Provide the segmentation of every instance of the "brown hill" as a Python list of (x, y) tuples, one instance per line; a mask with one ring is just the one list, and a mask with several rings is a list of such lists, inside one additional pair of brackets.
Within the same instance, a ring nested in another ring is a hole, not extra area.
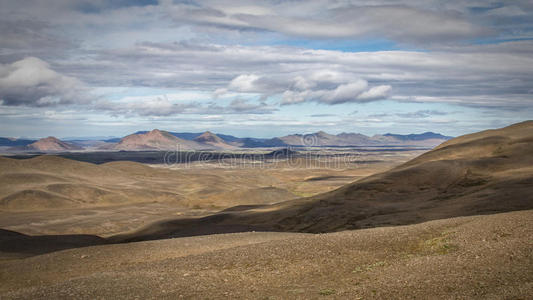
[[(268, 204), (296, 198), (285, 185), (283, 180), (266, 173), (254, 170), (196, 169), (172, 169), (149, 166), (135, 162), (119, 161), (97, 165), (68, 159), (52, 155), (44, 155), (26, 159), (13, 159), (0, 156), (0, 211), (18, 212), (29, 212), (56, 209), (79, 209), (104, 206), (159, 202), (185, 209), (195, 208), (208, 209), (223, 209), (234, 205), (253, 204)], [(272, 183), (279, 185), (279, 188), (272, 187)], [(283, 173), (281, 178), (288, 178)]]
[(200, 144), (209, 145), (217, 149), (232, 149), (236, 148), (236, 146), (226, 143), (223, 139), (216, 135), (208, 131), (193, 139)]
[[(533, 210), (501, 214), (465, 217), (433, 221), (415, 225), (368, 229), (315, 235), (296, 233), (256, 232), (202, 236), (124, 244), (106, 245), (106, 241), (94, 236), (81, 235), (59, 236), (30, 236), (0, 229), (0, 254), (12, 259), (0, 261), (0, 298), (4, 299), (128, 299), (132, 298), (149, 299), (360, 299), (531, 299), (533, 294), (533, 261), (531, 257), (531, 237), (533, 233)], [(65, 250), (21, 259), (14, 258), (87, 245), (96, 246)]]
[(123, 138), (115, 145), (111, 147), (114, 150), (124, 150), (128, 151), (147, 150), (160, 150), (165, 151), (188, 150), (193, 150), (204, 149), (207, 147), (194, 141), (191, 141), (181, 139), (165, 131), (155, 129), (150, 132), (133, 134), (127, 136)]
[(83, 148), (76, 145), (70, 143), (64, 142), (54, 137), (48, 137), (39, 140), (26, 146), (25, 145), (25, 150), (45, 152), (57, 152), (66, 151), (79, 150), (83, 150)]
[(127, 241), (223, 232), (233, 232), (247, 230), (264, 230), (310, 232), (325, 232), (372, 227), (409, 224), (450, 217), (485, 214), (533, 208), (533, 196), (531, 189), (533, 182), (533, 120), (501, 129), (482, 132), (457, 138), (415, 159), (384, 173), (371, 176), (331, 192), (309, 198), (305, 198), (267, 206), (261, 206), (245, 211), (223, 213), (200, 219), (184, 219), (157, 223), (129, 235), (117, 236), (117, 240)]

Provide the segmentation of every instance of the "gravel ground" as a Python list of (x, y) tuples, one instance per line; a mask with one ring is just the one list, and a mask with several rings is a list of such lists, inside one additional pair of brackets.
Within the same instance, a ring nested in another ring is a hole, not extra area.
[(259, 232), (214, 235), (72, 249), (26, 258), (0, 262), (0, 299), (162, 299), (197, 299), (323, 299), (366, 299), (370, 298), (391, 299), (533, 299), (533, 210), (491, 215), (447, 219), (406, 226), (387, 227), (314, 235), (310, 234)]

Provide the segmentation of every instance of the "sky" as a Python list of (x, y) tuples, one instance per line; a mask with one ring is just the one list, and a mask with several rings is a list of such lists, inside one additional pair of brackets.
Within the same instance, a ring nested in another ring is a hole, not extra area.
[(450, 0), (362, 1), (339, 0), (273, 1), (117, 0), (76, 0), (18, 1), (0, 0), (0, 137), (51, 137), (123, 136), (139, 130), (158, 129), (181, 132), (211, 131), (239, 136), (270, 137), (323, 130), (329, 133), (356, 132), (370, 135), (390, 132), (404, 134), (431, 131), (453, 136), (504, 126), (533, 118), (533, 1)]

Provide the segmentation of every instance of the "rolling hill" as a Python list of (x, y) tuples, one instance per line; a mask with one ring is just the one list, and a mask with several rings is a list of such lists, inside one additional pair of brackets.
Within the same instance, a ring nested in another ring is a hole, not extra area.
[(208, 131), (207, 131), (202, 134), (194, 138), (193, 140), (198, 143), (211, 146), (217, 149), (233, 149), (237, 148), (236, 146), (228, 144), (227, 142), (215, 134), (212, 133)]
[(244, 211), (222, 213), (200, 219), (179, 219), (153, 224), (130, 234), (115, 237), (115, 241), (132, 241), (213, 233), (254, 230), (304, 232), (316, 233), (385, 226), (412, 224), (431, 220), (471, 215), (488, 214), (533, 208), (533, 196), (531, 189), (533, 180), (533, 120), (503, 128), (467, 135), (448, 141), (435, 149), (389, 171), (371, 176), (325, 194), (266, 206), (260, 206)]
[(25, 146), (12, 148), (18, 150), (33, 151), (46, 152), (63, 152), (68, 151), (83, 150), (83, 148), (75, 144), (67, 142), (62, 141), (54, 137), (49, 137), (40, 139), (39, 140)]
[[(110, 149), (117, 150), (131, 151), (146, 150), (159, 150), (166, 151), (187, 150), (196, 150), (208, 148), (207, 146), (191, 141), (178, 138), (168, 132), (156, 129), (145, 133), (142, 132), (129, 135), (123, 138), (117, 143), (111, 146)], [(109, 145), (105, 147), (109, 150)]]

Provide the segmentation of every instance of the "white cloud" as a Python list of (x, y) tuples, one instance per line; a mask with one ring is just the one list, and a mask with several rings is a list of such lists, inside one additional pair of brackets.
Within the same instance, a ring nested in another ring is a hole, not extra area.
[(362, 102), (380, 100), (386, 98), (391, 88), (390, 86), (378, 86), (368, 89), (368, 82), (364, 80), (356, 80), (356, 81), (344, 84), (340, 84), (336, 88), (328, 90), (325, 89), (297, 91), (289, 90), (284, 92), (282, 96), (282, 104), (284, 105), (301, 103), (307, 101), (314, 101), (332, 105), (350, 102)]
[(87, 94), (87, 90), (81, 82), (75, 78), (63, 75), (51, 69), (49, 64), (39, 58), (33, 57), (29, 57), (9, 64), (0, 64), (0, 97), (4, 105), (51, 106), (63, 104), (87, 103), (92, 100)]
[(245, 75), (240, 75), (233, 79), (230, 83), (228, 87), (229, 91), (230, 90), (241, 92), (252, 92), (257, 91), (256, 82), (259, 78), (259, 76), (252, 74), (243, 74)]
[(387, 97), (392, 87), (389, 85), (380, 85), (363, 92), (357, 96), (357, 99), (365, 101), (370, 101), (375, 100), (382, 99)]

